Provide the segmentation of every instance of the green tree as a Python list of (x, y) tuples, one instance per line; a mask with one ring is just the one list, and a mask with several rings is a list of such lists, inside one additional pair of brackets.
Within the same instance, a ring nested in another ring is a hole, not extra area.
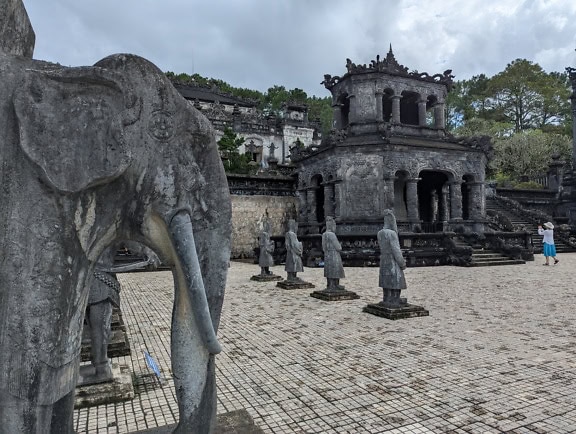
[(499, 120), (514, 123), (515, 133), (529, 129), (542, 129), (549, 125), (557, 125), (566, 121), (565, 116), (568, 103), (569, 91), (566, 85), (566, 81), (561, 74), (556, 73), (548, 74), (537, 64), (524, 59), (518, 59), (507, 65), (505, 70), (490, 79), (488, 87), (490, 95), (490, 108), (502, 116)]
[(546, 133), (539, 130), (529, 130), (520, 132), (507, 137), (500, 138), (494, 141), (495, 155), (495, 159), (490, 163), (492, 171), (508, 176), (512, 179), (518, 181), (523, 176), (534, 176), (546, 172), (554, 154), (558, 154), (562, 162), (570, 159), (572, 150), (571, 138), (567, 136), (558, 134)]
[(243, 137), (239, 136), (230, 128), (226, 127), (224, 130), (223, 135), (218, 142), (218, 146), (221, 157), (223, 160), (226, 172), (233, 173), (248, 173), (252, 170), (249, 164), (251, 160), (247, 154), (240, 154), (239, 147), (243, 145), (245, 140)]
[(319, 98), (314, 96), (307, 98), (306, 103), (308, 107), (308, 115), (310, 120), (320, 119), (321, 129), (323, 134), (327, 134), (332, 127), (333, 119), (332, 98), (330, 97)]

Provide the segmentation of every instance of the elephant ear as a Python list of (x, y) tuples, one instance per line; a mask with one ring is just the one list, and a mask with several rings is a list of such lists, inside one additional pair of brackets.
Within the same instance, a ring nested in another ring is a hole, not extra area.
[(135, 98), (128, 98), (123, 94), (120, 77), (105, 69), (92, 67), (64, 68), (54, 71), (27, 71), (23, 84), (14, 94), (13, 102), (20, 135), (20, 146), (29, 159), (41, 169), (44, 180), (55, 189), (64, 192), (77, 192), (89, 187), (110, 181), (121, 174), (129, 165), (131, 156), (123, 137), (124, 127), (134, 122), (139, 116), (139, 107)]

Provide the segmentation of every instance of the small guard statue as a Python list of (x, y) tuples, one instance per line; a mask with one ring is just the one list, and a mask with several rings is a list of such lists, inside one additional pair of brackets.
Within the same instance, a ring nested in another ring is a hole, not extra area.
[(429, 312), (420, 306), (408, 304), (406, 299), (400, 297), (401, 291), (407, 288), (404, 272), (407, 265), (401, 250), (396, 220), (392, 210), (384, 210), (384, 223), (383, 228), (378, 232), (377, 236), (380, 252), (379, 286), (383, 289), (383, 297), (382, 301), (376, 304), (370, 304), (364, 307), (363, 311), (372, 314), (394, 320), (398, 319), (424, 316), (428, 316)]

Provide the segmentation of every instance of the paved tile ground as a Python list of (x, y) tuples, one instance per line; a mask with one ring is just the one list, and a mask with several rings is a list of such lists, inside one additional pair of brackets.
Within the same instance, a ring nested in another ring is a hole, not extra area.
[[(362, 313), (362, 306), (379, 300), (378, 268), (348, 268), (344, 285), (362, 297), (356, 301), (327, 302), (309, 297), (310, 290), (282, 290), (269, 283), (250, 282), (249, 277), (260, 270), (256, 265), (235, 262), (231, 265), (219, 336), (225, 351), (217, 357), (219, 413), (245, 408), (259, 427), (269, 433), (549, 433), (576, 433), (576, 282), (576, 254), (564, 254), (559, 265), (544, 267), (540, 256), (529, 264), (480, 268), (439, 267), (409, 268), (406, 273), (409, 288), (403, 292), (411, 303), (421, 305), (430, 311), (429, 317), (392, 321)], [(174, 423), (178, 413), (170, 373), (169, 336), (173, 278), (169, 272), (123, 274), (122, 306), (134, 355), (118, 359), (133, 369), (137, 395), (132, 402), (76, 411), (76, 427), (79, 433), (124, 433)], [(145, 364), (141, 349), (146, 349), (155, 357), (166, 378), (166, 385), (160, 388)], [(298, 275), (322, 288), (325, 281), (321, 269), (308, 269)], [(272, 267), (275, 274), (286, 275), (281, 267)]]

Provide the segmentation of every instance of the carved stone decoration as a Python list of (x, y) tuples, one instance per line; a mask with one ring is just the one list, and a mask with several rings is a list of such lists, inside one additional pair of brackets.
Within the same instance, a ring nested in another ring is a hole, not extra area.
[(175, 131), (175, 127), (172, 114), (168, 112), (164, 111), (159, 111), (152, 113), (149, 123), (148, 128), (150, 135), (157, 140), (162, 142), (166, 142), (174, 135)]
[[(344, 191), (344, 202), (346, 206), (341, 205), (340, 211), (343, 216), (379, 215), (380, 211), (381, 195), (379, 192), (379, 187), (382, 182), (382, 177), (380, 173), (380, 159), (375, 156), (369, 157), (349, 159), (344, 170), (343, 182), (342, 187)], [(370, 192), (365, 187), (371, 186)]]

